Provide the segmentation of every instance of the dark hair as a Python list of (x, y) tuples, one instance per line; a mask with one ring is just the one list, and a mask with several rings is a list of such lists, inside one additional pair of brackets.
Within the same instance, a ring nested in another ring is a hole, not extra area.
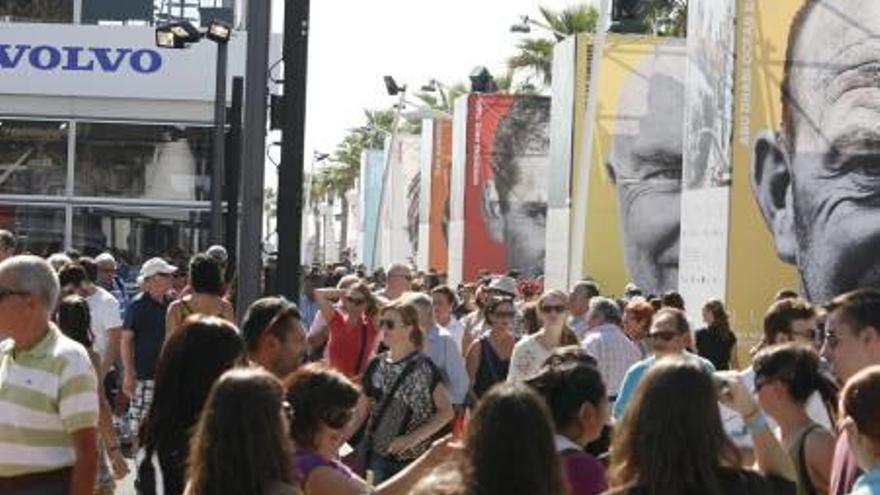
[(524, 334), (529, 335), (537, 332), (541, 329), (541, 324), (538, 309), (538, 302), (530, 302), (523, 305), (522, 309), (524, 329)]
[(514, 302), (512, 298), (506, 297), (492, 297), (486, 304), (483, 310), (486, 322), (491, 326), (494, 325), (494, 314), (502, 304), (508, 304), (514, 307)]
[(791, 298), (795, 299), (800, 297), (799, 293), (794, 290), (790, 289), (781, 289), (774, 295), (774, 302), (782, 300)]
[(753, 368), (756, 379), (760, 377), (776, 380), (784, 384), (789, 394), (796, 403), (804, 405), (814, 391), (819, 391), (825, 403), (833, 409), (837, 402), (838, 388), (834, 380), (821, 372), (819, 356), (815, 350), (805, 345), (794, 343), (788, 343), (763, 349), (756, 354), (753, 361)]
[(172, 449), (185, 444), (191, 428), (197, 420), (212, 385), (223, 372), (233, 367), (243, 354), (243, 343), (234, 326), (226, 321), (216, 317), (196, 315), (186, 319), (181, 327), (169, 336), (161, 350), (155, 374), (154, 397), (140, 431), (141, 444), (151, 451), (161, 448)]
[(763, 324), (764, 336), (764, 343), (771, 344), (775, 342), (779, 334), (783, 334), (790, 335), (792, 331), (792, 322), (796, 320), (812, 318), (816, 316), (815, 310), (811, 304), (804, 299), (796, 298), (790, 298), (777, 301), (772, 304), (765, 315)]
[(189, 263), (189, 279), (193, 292), (207, 294), (222, 295), (224, 287), (222, 269), (220, 264), (216, 259), (205, 253), (198, 253), (192, 257)]
[(838, 312), (839, 316), (851, 327), (852, 331), (858, 334), (867, 327), (873, 327), (880, 335), (880, 290), (874, 289), (860, 289), (835, 297), (826, 307), (828, 313)]
[[(569, 305), (569, 295), (562, 290), (552, 289), (543, 293), (538, 300), (535, 311), (540, 312), (545, 305), (545, 301), (549, 298), (557, 298), (563, 300), (563, 305), (567, 308)], [(577, 336), (567, 323), (568, 322), (563, 322), (563, 327), (561, 335), (560, 344), (564, 346), (573, 345), (578, 345), (580, 342)], [(540, 324), (537, 326), (540, 328)]]
[(58, 272), (59, 283), (62, 288), (69, 285), (73, 285), (78, 287), (84, 284), (88, 279), (85, 269), (77, 263), (68, 263), (60, 269), (59, 274)]
[(796, 58), (797, 41), (803, 29), (810, 14), (819, 2), (818, 0), (805, 0), (803, 4), (793, 18), (789, 29), (781, 90), (782, 120), (782, 127), (780, 131), (786, 149), (790, 154), (795, 151), (796, 134), (795, 129), (795, 108), (798, 104), (793, 88), (793, 67), (799, 62)]
[(685, 302), (681, 294), (675, 291), (668, 291), (662, 295), (661, 300), (663, 307), (670, 307), (678, 309), (684, 311), (685, 307)]
[(716, 390), (711, 377), (694, 361), (677, 356), (660, 359), (647, 372), (637, 388), (630, 404), (614, 433), (609, 472), (611, 485), (616, 488), (643, 487), (646, 494), (657, 495), (689, 493), (696, 489), (705, 494), (719, 495), (723, 493), (716, 472), (718, 465), (740, 466), (740, 454), (725, 432), (720, 419)]
[(727, 342), (732, 342), (735, 338), (731, 329), (729, 321), (729, 317), (724, 306), (723, 302), (717, 299), (710, 299), (704, 304), (703, 309), (707, 310), (712, 314), (713, 320), (712, 326), (719, 330), (723, 338)]
[(9, 231), (4, 229), (0, 229), (0, 248), (5, 249), (15, 249), (17, 244), (16, 238), (14, 234)]
[(595, 281), (589, 280), (584, 280), (576, 283), (572, 288), (571, 292), (584, 291), (588, 298), (596, 297), (601, 295), (599, 286)]
[(97, 270), (97, 265), (92, 257), (82, 256), (77, 261), (78, 265), (82, 266), (86, 274), (88, 280), (93, 283), (97, 283), (98, 279)]
[(544, 402), (538, 394), (525, 384), (500, 383), (483, 396), (472, 417), (467, 433), (464, 464), (465, 480), (468, 495), (507, 495), (517, 493), (526, 493), (530, 495), (558, 495), (566, 493), (559, 458), (555, 449), (551, 415)]
[(290, 440), (285, 436), (281, 414), (284, 391), (278, 379), (264, 370), (256, 368), (239, 368), (225, 372), (211, 389), (199, 420), (193, 433), (188, 461), (188, 477), (192, 495), (226, 495), (267, 493), (268, 483), (279, 482), (296, 485), (293, 469), (293, 451)]
[(560, 366), (573, 363), (597, 367), (598, 363), (597, 359), (591, 354), (579, 345), (567, 345), (555, 348), (544, 362), (543, 367), (551, 367)]
[(510, 193), (519, 181), (520, 168), (515, 165), (515, 161), (520, 157), (527, 154), (545, 153), (549, 146), (549, 132), (547, 128), (550, 114), (550, 98), (533, 96), (515, 97), (512, 105), (499, 122), (494, 135), (491, 163), (495, 187), (498, 194), (500, 208), (502, 213), (508, 213), (510, 205)]
[(672, 319), (675, 324), (675, 327), (679, 334), (682, 334), (690, 332), (690, 326), (686, 314), (682, 310), (672, 307), (664, 307), (655, 313), (654, 318), (655, 323), (659, 319), (668, 316)]
[(336, 418), (351, 410), (356, 406), (359, 396), (358, 390), (349, 379), (339, 372), (319, 363), (311, 363), (300, 368), (284, 380), (288, 400), (293, 408), (294, 419), (291, 425), (290, 434), (298, 449), (316, 449), (315, 438), (322, 424), (338, 428), (340, 424), (332, 424)]
[[(291, 319), (301, 320), (301, 315), (296, 305), (280, 297), (264, 297), (253, 302), (247, 309), (242, 322), (242, 332), (248, 351), (255, 351), (259, 346), (259, 342), (264, 333), (271, 333), (281, 342), (286, 342), (293, 328), (288, 324)], [(273, 323), (271, 328), (266, 327)]]
[(408, 298), (400, 298), (383, 307), (379, 313), (384, 316), (388, 312), (396, 312), (400, 318), (403, 325), (408, 325), (413, 327), (409, 335), (410, 342), (418, 349), (422, 349), (424, 345), (424, 334), (421, 329), (418, 306)]
[(63, 298), (58, 306), (57, 319), (58, 326), (65, 335), (77, 342), (87, 349), (91, 349), (94, 342), (94, 336), (91, 330), (91, 323), (90, 310), (87, 300), (80, 296), (76, 295), (71, 295)]
[(598, 408), (607, 397), (607, 391), (600, 372), (593, 366), (572, 362), (554, 366), (544, 366), (539, 374), (527, 381), (544, 399), (549, 407), (557, 432), (578, 422), (581, 407), (586, 401)]
[(440, 295), (444, 296), (449, 304), (453, 306), (457, 305), (457, 298), (455, 292), (449, 287), (445, 285), (439, 285), (431, 290), (431, 295)]
[(849, 379), (842, 392), (841, 413), (854, 421), (860, 433), (868, 437), (875, 443), (880, 442), (880, 417), (877, 413), (877, 406), (880, 402), (880, 365), (874, 365), (860, 371)]

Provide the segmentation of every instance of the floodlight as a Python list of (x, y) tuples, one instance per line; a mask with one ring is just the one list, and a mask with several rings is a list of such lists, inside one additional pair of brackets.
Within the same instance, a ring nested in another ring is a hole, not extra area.
[(168, 26), (160, 26), (155, 29), (156, 46), (160, 48), (171, 48), (169, 49), (183, 48), (184, 43), (177, 38)]
[(212, 20), (209, 26), (205, 36), (212, 41), (219, 43), (227, 43), (230, 39), (232, 32), (232, 26), (222, 21)]
[(530, 19), (528, 15), (520, 16), (521, 19), (520, 22), (511, 26), (510, 31), (516, 33), (520, 33), (527, 34), (531, 33)]
[(405, 86), (399, 86), (396, 82), (392, 76), (384, 76), (384, 82), (387, 91), (390, 96), (396, 96), (401, 93), (405, 92), (406, 88)]
[(178, 21), (167, 25), (167, 26), (177, 39), (186, 44), (198, 42), (201, 38), (201, 32), (193, 24), (187, 21)]
[(471, 82), (471, 91), (477, 93), (493, 93), (498, 91), (498, 87), (494, 78), (485, 66), (476, 66), (471, 72), (469, 77)]

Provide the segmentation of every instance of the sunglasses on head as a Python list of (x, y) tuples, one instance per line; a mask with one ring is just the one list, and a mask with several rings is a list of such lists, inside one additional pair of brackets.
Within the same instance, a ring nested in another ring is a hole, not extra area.
[(540, 308), (543, 313), (564, 313), (568, 308), (564, 305), (545, 305)]
[(266, 326), (263, 329), (260, 334), (261, 337), (266, 334), (276, 327), (281, 320), (289, 316), (293, 316), (293, 306), (286, 305), (279, 309), (276, 313)]

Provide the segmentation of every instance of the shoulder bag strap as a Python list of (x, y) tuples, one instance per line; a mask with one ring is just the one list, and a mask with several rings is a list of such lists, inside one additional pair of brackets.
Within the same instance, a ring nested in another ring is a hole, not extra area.
[(356, 362), (355, 373), (360, 373), (363, 362), (366, 356), (367, 346), (367, 325), (362, 320), (360, 325), (361, 333), (361, 338), (359, 354)]
[(803, 478), (804, 486), (807, 495), (819, 495), (812, 482), (809, 476), (809, 467), (806, 458), (806, 442), (808, 437), (812, 432), (821, 427), (820, 425), (815, 424), (807, 428), (800, 440), (798, 451), (798, 470), (802, 472), (797, 473)]
[(486, 338), (480, 340), (482, 357), (488, 364), (490, 373), (492, 376), (494, 381), (498, 382), (503, 380), (507, 377), (501, 377), (496, 367), (494, 352), (491, 348), (491, 344), (490, 339)]
[(419, 362), (418, 356), (411, 356), (409, 361), (401, 372), (388, 392), (382, 396), (381, 402), (377, 405), (376, 413), (372, 418), (366, 431), (368, 435), (373, 433), (380, 423), (387, 411), (392, 399)]

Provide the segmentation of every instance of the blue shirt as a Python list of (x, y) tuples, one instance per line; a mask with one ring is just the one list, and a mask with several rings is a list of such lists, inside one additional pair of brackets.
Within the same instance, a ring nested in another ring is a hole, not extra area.
[(428, 344), (427, 355), (440, 371), (450, 397), (450, 402), (454, 405), (463, 405), (469, 389), (469, 379), (466, 369), (463, 355), (449, 332), (435, 324), (427, 333), (427, 340)]
[(880, 495), (880, 467), (877, 467), (859, 477), (853, 487), (853, 491), (849, 495)]
[(301, 295), (298, 307), (304, 328), (309, 329), (311, 326), (319, 310), (318, 303), (305, 295)]
[[(613, 406), (612, 417), (619, 420), (623, 415), (627, 405), (644, 375), (647, 371), (656, 361), (657, 357), (653, 355), (641, 361), (640, 361), (629, 368), (624, 376), (618, 396)], [(706, 359), (691, 353), (685, 352), (685, 356), (694, 359), (698, 359), (701, 365), (707, 373), (715, 373), (715, 368), (711, 362)]]

